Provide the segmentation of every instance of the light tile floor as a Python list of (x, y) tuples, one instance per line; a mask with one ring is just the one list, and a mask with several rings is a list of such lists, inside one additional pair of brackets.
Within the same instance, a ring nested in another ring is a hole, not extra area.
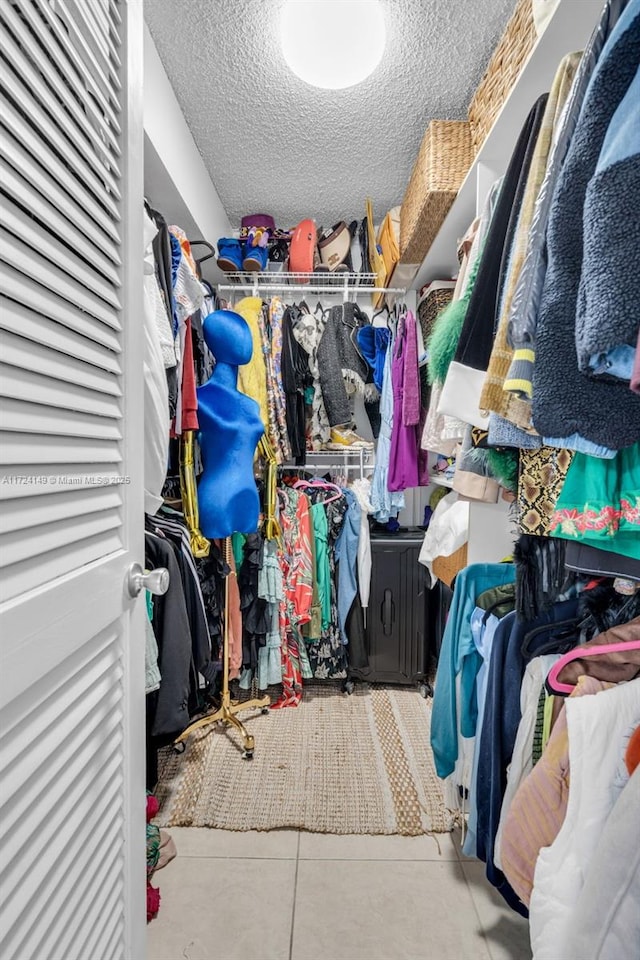
[(531, 960), (527, 922), (510, 911), (484, 878), (484, 865), (462, 857), (456, 835), (405, 837), (326, 836), (286, 830), (266, 833), (239, 833), (202, 829), (172, 829), (179, 856), (153, 878), (162, 895), (160, 914), (148, 927), (148, 960)]

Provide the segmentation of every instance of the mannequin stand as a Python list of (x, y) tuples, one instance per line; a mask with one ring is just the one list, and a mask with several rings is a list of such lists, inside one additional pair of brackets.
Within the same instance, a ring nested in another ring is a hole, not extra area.
[[(181, 744), (194, 732), (214, 724), (222, 725), (226, 728), (233, 727), (240, 732), (243, 742), (242, 758), (253, 759), (255, 747), (255, 740), (237, 716), (240, 712), (251, 709), (259, 709), (265, 714), (269, 712), (270, 697), (266, 695), (261, 698), (250, 699), (245, 701), (232, 701), (229, 688), (229, 578), (231, 571), (225, 579), (223, 650), (223, 682), (221, 707), (216, 711), (191, 723), (174, 742), (174, 746)], [(229, 537), (224, 539), (223, 555), (226, 563), (230, 566), (231, 552), (231, 542)]]

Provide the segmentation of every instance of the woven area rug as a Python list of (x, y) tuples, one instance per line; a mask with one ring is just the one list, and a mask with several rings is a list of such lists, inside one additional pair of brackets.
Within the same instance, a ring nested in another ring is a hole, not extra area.
[(430, 745), (431, 700), (424, 700), (414, 688), (386, 687), (358, 684), (353, 695), (348, 697), (329, 685), (305, 685), (304, 702), (297, 708), (271, 711), (269, 715), (243, 714), (256, 740), (255, 758), (249, 762), (240, 757), (236, 732), (229, 736), (217, 727), (191, 736), (185, 754), (176, 754), (171, 747), (160, 752), (158, 795), (161, 811), (156, 821), (163, 826), (209, 827), (240, 831), (291, 828), (330, 834), (414, 834), (450, 832), (454, 820), (444, 804), (440, 781), (436, 777)]

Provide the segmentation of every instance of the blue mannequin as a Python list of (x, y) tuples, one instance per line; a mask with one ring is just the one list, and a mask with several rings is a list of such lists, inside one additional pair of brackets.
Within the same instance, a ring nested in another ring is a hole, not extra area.
[(217, 363), (209, 381), (197, 390), (200, 431), (199, 437), (204, 469), (198, 485), (200, 527), (206, 538), (225, 538), (235, 532), (249, 533), (257, 531), (259, 515), (259, 499), (253, 471), (255, 449), (264, 431), (257, 402), (237, 390), (238, 366), (250, 361), (252, 353), (252, 336), (246, 320), (231, 310), (217, 310), (207, 316), (203, 323), (204, 338)]

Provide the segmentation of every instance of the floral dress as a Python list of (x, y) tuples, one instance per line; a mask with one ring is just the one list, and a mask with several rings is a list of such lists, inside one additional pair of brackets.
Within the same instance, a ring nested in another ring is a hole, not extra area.
[(271, 705), (273, 709), (299, 705), (302, 694), (302, 680), (313, 676), (302, 636), (302, 626), (310, 620), (313, 595), (313, 587), (310, 508), (307, 497), (296, 490), (287, 488), (278, 491), (280, 506), (280, 521), (282, 532), (282, 548), (279, 556), (283, 583), (283, 596), (279, 610), (283, 692), (281, 698)]
[(300, 345), (309, 356), (309, 368), (313, 381), (313, 393), (310, 434), (309, 441), (312, 450), (320, 450), (329, 441), (331, 430), (322, 394), (317, 356), (317, 349), (323, 334), (326, 321), (324, 317), (319, 318), (309, 313), (303, 313), (294, 324), (293, 335)]
[(576, 452), (571, 462), (550, 523), (550, 531), (553, 536), (575, 541), (640, 560), (640, 442), (618, 451), (613, 459), (604, 459)]
[[(315, 678), (320, 680), (343, 679), (347, 678), (347, 653), (340, 634), (337, 603), (335, 544), (342, 526), (347, 507), (346, 498), (342, 497), (325, 504), (328, 528), (328, 547), (330, 578), (330, 620), (327, 626), (323, 625), (322, 634), (319, 640), (315, 640), (307, 644), (310, 664)], [(324, 491), (314, 491), (311, 495), (316, 502), (330, 500), (335, 494)]]
[(269, 425), (268, 435), (275, 453), (277, 462), (281, 463), (291, 459), (291, 449), (287, 430), (286, 401), (282, 378), (282, 323), (285, 307), (281, 299), (275, 296), (270, 302), (268, 309), (268, 319), (264, 320), (266, 310), (263, 310), (260, 321), (266, 370)]

